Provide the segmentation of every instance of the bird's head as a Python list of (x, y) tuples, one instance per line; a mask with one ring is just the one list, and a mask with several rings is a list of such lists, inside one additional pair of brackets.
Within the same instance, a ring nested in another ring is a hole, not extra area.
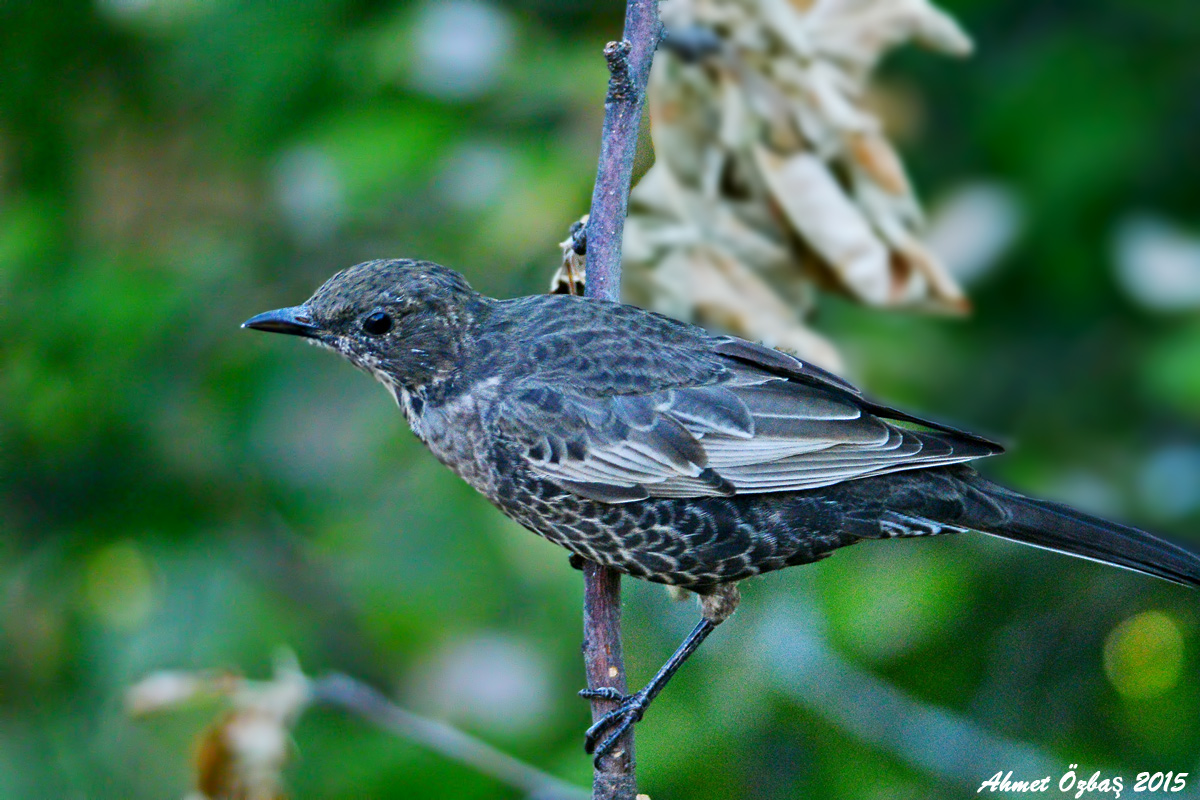
[(430, 262), (395, 259), (364, 262), (332, 276), (305, 304), (262, 313), (246, 321), (242, 327), (301, 336), (314, 343), (333, 349), (358, 367), (374, 375), (390, 388), (414, 391), (448, 374), (458, 362), (484, 299), (456, 271)]

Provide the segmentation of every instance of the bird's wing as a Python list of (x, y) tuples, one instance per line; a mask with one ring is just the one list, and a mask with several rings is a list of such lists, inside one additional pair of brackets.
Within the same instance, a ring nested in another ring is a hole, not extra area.
[[(1001, 447), (978, 437), (921, 420), (869, 402), (844, 380), (770, 348), (728, 337), (710, 340), (705, 355), (721, 365), (718, 380), (703, 385), (677, 386), (643, 393), (601, 396), (544, 384), (514, 385), (497, 407), (497, 421), (506, 438), (520, 449), (532, 469), (578, 495), (605, 502), (625, 502), (653, 497), (689, 497), (803, 490), (894, 471), (956, 463), (1000, 452)], [(918, 423), (931, 430), (917, 430), (897, 425), (896, 421)]]

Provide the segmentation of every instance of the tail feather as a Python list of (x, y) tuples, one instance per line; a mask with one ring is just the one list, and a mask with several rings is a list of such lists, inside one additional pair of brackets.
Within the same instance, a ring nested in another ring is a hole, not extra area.
[(1059, 503), (1029, 498), (973, 476), (967, 483), (970, 490), (965, 517), (958, 524), (1003, 538), (1131, 570), (1192, 587), (1200, 587), (1200, 555), (1141, 530), (1095, 517)]

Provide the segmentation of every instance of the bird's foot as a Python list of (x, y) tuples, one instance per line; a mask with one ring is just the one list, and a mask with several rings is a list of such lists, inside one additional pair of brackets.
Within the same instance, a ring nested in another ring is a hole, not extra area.
[(602, 699), (620, 703), (618, 707), (607, 713), (585, 731), (585, 751), (594, 756), (594, 762), (598, 767), (602, 758), (610, 752), (616, 743), (636, 722), (640, 721), (651, 700), (643, 690), (631, 695), (624, 695), (609, 686), (596, 689), (585, 689), (579, 692), (579, 696), (588, 699)]

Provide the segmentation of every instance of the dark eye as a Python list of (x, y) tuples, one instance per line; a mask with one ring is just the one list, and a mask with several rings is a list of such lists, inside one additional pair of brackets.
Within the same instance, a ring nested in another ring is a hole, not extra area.
[(392, 317), (387, 313), (383, 311), (374, 311), (365, 317), (362, 322), (362, 329), (368, 334), (377, 336), (385, 334), (392, 328), (393, 322)]

